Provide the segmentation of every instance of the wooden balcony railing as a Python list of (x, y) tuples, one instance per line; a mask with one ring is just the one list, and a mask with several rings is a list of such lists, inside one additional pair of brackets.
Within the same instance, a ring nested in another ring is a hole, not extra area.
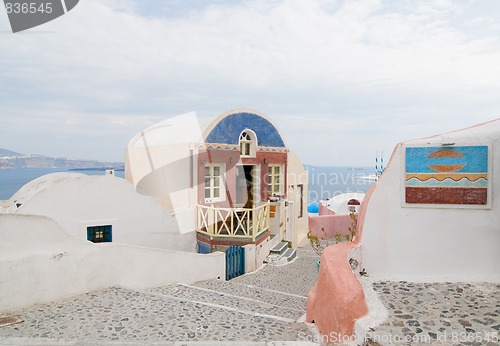
[(197, 232), (209, 235), (211, 239), (218, 238), (246, 238), (254, 241), (260, 234), (269, 230), (270, 224), (270, 202), (251, 208), (221, 208), (209, 206), (198, 205), (198, 213)]

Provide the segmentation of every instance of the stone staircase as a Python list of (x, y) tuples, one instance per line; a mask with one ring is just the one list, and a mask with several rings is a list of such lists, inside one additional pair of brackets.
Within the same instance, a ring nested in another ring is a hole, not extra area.
[(297, 253), (296, 249), (290, 248), (288, 246), (289, 242), (281, 241), (274, 246), (270, 251), (269, 255), (264, 262), (273, 265), (284, 265), (290, 262), (297, 257)]
[(291, 323), (299, 321), (304, 316), (306, 298), (283, 293), (231, 282), (219, 280), (197, 282), (193, 285), (178, 284), (161, 287), (150, 290), (150, 292), (160, 294), (164, 296), (186, 299), (192, 302), (216, 307), (250, 315), (265, 317)]
[(307, 294), (317, 279), (316, 258), (299, 248), (297, 258), (285, 266), (264, 265), (260, 270), (241, 276), (230, 281), (216, 280), (201, 281), (193, 284), (175, 284), (144, 290), (115, 287), (45, 304), (41, 304), (16, 312), (25, 322), (0, 328), (0, 345), (107, 345), (111, 343), (119, 345), (216, 345), (227, 344), (264, 346), (277, 344), (290, 346), (317, 345), (319, 338), (314, 326), (304, 323)]
[[(231, 332), (238, 331), (249, 333), (248, 328), (254, 328), (258, 330), (258, 334), (250, 333), (257, 340), (267, 339), (275, 333), (271, 340), (299, 342), (302, 337), (313, 338), (316, 334), (314, 326), (305, 323), (305, 313), (308, 292), (316, 280), (317, 275), (314, 263), (315, 258), (307, 256), (303, 258), (297, 257), (297, 251), (288, 248), (287, 243), (283, 243), (286, 245), (274, 248), (272, 254), (279, 256), (288, 263), (296, 258), (290, 265), (285, 266), (265, 265), (258, 271), (249, 273), (229, 281), (219, 280), (212, 280), (202, 281), (191, 284), (176, 284), (150, 289), (149, 293), (162, 299), (180, 302), (193, 306), (203, 312), (199, 315), (202, 320), (205, 316), (216, 315), (222, 320), (226, 319), (231, 321)], [(264, 332), (269, 335), (264, 336)]]

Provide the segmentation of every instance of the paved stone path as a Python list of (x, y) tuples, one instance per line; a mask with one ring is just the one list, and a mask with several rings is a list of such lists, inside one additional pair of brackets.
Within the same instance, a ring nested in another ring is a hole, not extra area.
[(401, 281), (399, 282), (374, 282), (373, 287), (388, 310), (389, 316), (386, 321), (374, 329), (370, 337), (374, 342), (368, 345), (427, 345), (431, 344), (450, 345), (479, 345), (498, 346), (500, 331), (500, 285), (484, 283), (478, 284), (456, 283), (413, 283)]
[(302, 345), (306, 335), (314, 335), (312, 328), (303, 322), (307, 294), (317, 278), (316, 262), (317, 257), (304, 250), (299, 252), (303, 255), (291, 263), (281, 267), (267, 265), (260, 270), (229, 281), (214, 280), (199, 282), (192, 285), (176, 284), (144, 291), (131, 290), (117, 287), (47, 304), (38, 305), (16, 312), (26, 322), (0, 328), (0, 344), (55, 344), (59, 345), (72, 344), (159, 344), (164, 345), (191, 342), (220, 344), (220, 341), (264, 344), (276, 341)]
[[(303, 323), (307, 295), (317, 278), (316, 262), (319, 257), (309, 248), (298, 250), (298, 258), (288, 265), (278, 267), (267, 265), (260, 270), (226, 282), (219, 280), (202, 281), (191, 285), (178, 284), (141, 291), (117, 287), (47, 304), (37, 305), (14, 313), (22, 317), (23, 323), (0, 328), (0, 345), (225, 345), (316, 345), (305, 341), (322, 340), (314, 331), (314, 326)], [(374, 282), (373, 287), (390, 313), (388, 319), (369, 333), (372, 340), (365, 345), (476, 345), (499, 346), (500, 285), (490, 284), (441, 283), (420, 284), (405, 282)]]

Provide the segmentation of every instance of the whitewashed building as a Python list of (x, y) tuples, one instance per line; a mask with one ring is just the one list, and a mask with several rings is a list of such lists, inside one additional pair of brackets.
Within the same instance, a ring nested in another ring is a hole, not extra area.
[(138, 194), (129, 182), (112, 174), (95, 175), (91, 176), (79, 173), (65, 172), (47, 174), (29, 182), (12, 196), (8, 204), (7, 212), (18, 215), (37, 215), (51, 218), (70, 234), (80, 239), (95, 242), (110, 242), (147, 247), (195, 252), (195, 243), (194, 238), (177, 232), (175, 219), (159, 205), (155, 199), (150, 196)]
[(392, 279), (418, 281), (473, 281), (500, 282), (500, 271), (498, 267), (500, 260), (500, 178), (500, 119), (457, 131), (426, 138), (406, 141), (397, 145), (386, 170), (370, 196), (366, 200), (367, 206), (363, 221), (362, 250), (363, 265), (371, 276), (383, 280)]

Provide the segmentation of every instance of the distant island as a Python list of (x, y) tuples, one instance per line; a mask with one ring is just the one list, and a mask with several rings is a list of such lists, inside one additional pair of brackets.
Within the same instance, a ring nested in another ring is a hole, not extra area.
[(67, 158), (56, 158), (39, 155), (18, 153), (10, 150), (0, 148), (0, 169), (36, 168), (62, 168), (67, 169), (92, 170), (104, 170), (108, 169), (119, 170), (124, 170), (124, 162), (105, 162), (90, 160), (83, 160)]

